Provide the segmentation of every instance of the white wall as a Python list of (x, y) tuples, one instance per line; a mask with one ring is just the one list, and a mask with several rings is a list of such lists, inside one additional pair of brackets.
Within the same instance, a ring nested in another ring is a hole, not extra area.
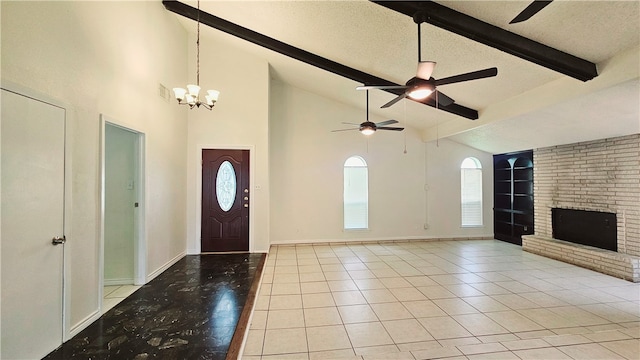
[[(271, 243), (286, 243), (320, 241), (409, 239), (450, 237), (491, 236), (492, 170), (491, 155), (448, 141), (440, 141), (440, 147), (422, 143), (418, 133), (407, 127), (403, 132), (378, 132), (368, 139), (356, 131), (331, 133), (332, 129), (346, 128), (341, 122), (359, 123), (365, 120), (365, 111), (290, 86), (278, 81), (272, 81), (270, 126), (271, 216)], [(353, 155), (360, 155), (367, 161), (369, 170), (369, 229), (361, 231), (344, 231), (342, 205), (344, 160)], [(460, 228), (460, 164), (466, 156), (477, 156), (485, 168), (485, 228)], [(371, 120), (375, 122), (386, 120), (372, 115)], [(407, 151), (404, 155), (405, 135)], [(429, 186), (429, 192), (425, 192), (425, 184)]]
[[(426, 143), (426, 160), (427, 168), (426, 172), (427, 186), (429, 234), (436, 237), (493, 237), (493, 159), (491, 154), (445, 139)], [(483, 227), (461, 228), (461, 205), (460, 166), (466, 157), (476, 157), (481, 163), (483, 174)], [(462, 118), (460, 121), (469, 121)]]
[(174, 16), (166, 11), (160, 2), (3, 2), (1, 12), (2, 78), (67, 104), (67, 163), (71, 176), (67, 197), (66, 224), (69, 296), (68, 327), (72, 329), (97, 312), (99, 304), (99, 247), (100, 191), (99, 172), (100, 114), (105, 114), (126, 126), (146, 134), (146, 178), (147, 274), (159, 269), (185, 251), (186, 153), (186, 111), (158, 96), (158, 83), (170, 86), (185, 83), (187, 76), (187, 35)]
[[(250, 150), (250, 179), (251, 183), (250, 202), (250, 251), (265, 252), (269, 249), (269, 150), (268, 142), (269, 126), (269, 67), (266, 61), (239, 50), (216, 38), (206, 37), (204, 30), (201, 39), (201, 60), (200, 84), (203, 89), (215, 89), (221, 92), (219, 100), (212, 111), (201, 108), (188, 111), (187, 196), (187, 241), (188, 253), (200, 253), (201, 171), (201, 154), (203, 148), (241, 148)], [(189, 81), (193, 82), (195, 78), (195, 36), (189, 39), (190, 70)]]

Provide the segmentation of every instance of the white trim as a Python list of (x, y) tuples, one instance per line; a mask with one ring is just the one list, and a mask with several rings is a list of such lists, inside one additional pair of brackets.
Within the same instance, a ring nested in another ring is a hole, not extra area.
[(385, 242), (387, 241), (392, 242), (415, 241), (441, 241), (464, 240), (481, 240), (492, 239), (494, 238), (493, 234), (485, 234), (486, 235), (463, 236), (465, 235), (440, 237), (436, 236), (415, 236), (393, 237), (369, 238), (357, 238), (321, 239), (302, 239), (294, 240), (272, 241), (270, 245), (288, 245), (303, 244), (326, 243), (351, 243), (374, 242)]
[(134, 285), (144, 285), (146, 277), (147, 253), (146, 248), (147, 240), (146, 236), (147, 232), (146, 225), (146, 210), (147, 206), (146, 199), (146, 135), (139, 131), (136, 140), (136, 156), (135, 160), (136, 194), (138, 205), (136, 209), (135, 224), (134, 228), (136, 239), (134, 254), (135, 263), (134, 264)]
[(92, 313), (80, 321), (70, 329), (69, 339), (81, 332), (83, 330), (101, 317), (102, 314), (99, 308)]
[(147, 277), (146, 272), (147, 255), (146, 246), (146, 196), (146, 178), (145, 174), (146, 162), (146, 140), (144, 132), (136, 128), (119, 121), (104, 114), (100, 114), (100, 208), (98, 260), (99, 264), (98, 268), (99, 272), (98, 290), (99, 298), (99, 312), (104, 313), (103, 298), (103, 288), (107, 282), (104, 278), (104, 250), (105, 188), (105, 134), (107, 125), (114, 126), (133, 133), (136, 135), (135, 145), (136, 149), (135, 159), (136, 195), (139, 206), (135, 212), (134, 227), (134, 279), (127, 284), (144, 285)]
[(100, 114), (99, 143), (99, 202), (99, 234), (98, 259), (98, 301), (97, 312), (101, 315), (103, 310), (104, 284), (104, 231), (105, 203), (105, 132), (106, 120), (104, 116)]
[(197, 157), (201, 162), (196, 167), (196, 199), (195, 204), (196, 208), (195, 227), (195, 232), (194, 247), (188, 250), (188, 254), (201, 254), (201, 236), (202, 202), (202, 151), (206, 149), (209, 150), (248, 150), (250, 156), (249, 163), (249, 168), (250, 176), (249, 181), (250, 195), (249, 218), (249, 252), (255, 252), (255, 243), (254, 239), (255, 231), (255, 203), (253, 193), (256, 189), (254, 188), (255, 180), (255, 145), (216, 145), (200, 144), (196, 147), (198, 152)]
[(155, 278), (163, 272), (169, 268), (184, 257), (186, 256), (186, 252), (182, 252), (176, 256), (160, 267), (154, 271), (147, 275), (146, 280), (147, 283), (154, 279)]
[(134, 283), (134, 279), (132, 278), (118, 278), (114, 279), (105, 279), (103, 285), (107, 286), (130, 285)]
[(25, 96), (38, 101), (46, 103), (63, 109), (68, 110), (72, 109), (71, 105), (51, 97), (46, 94), (11, 81), (4, 79), (0, 79), (0, 88), (4, 89), (11, 92)]

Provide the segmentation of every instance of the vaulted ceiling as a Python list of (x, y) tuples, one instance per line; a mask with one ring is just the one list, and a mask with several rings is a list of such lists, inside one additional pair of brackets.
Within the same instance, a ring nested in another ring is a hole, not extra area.
[[(440, 78), (491, 67), (499, 68), (496, 77), (442, 86), (440, 90), (456, 100), (456, 104), (478, 111), (478, 120), (473, 120), (409, 100), (404, 100), (387, 109), (378, 108), (396, 96), (381, 90), (370, 91), (371, 111), (385, 118), (395, 118), (420, 131), (426, 141), (445, 137), (491, 153), (498, 153), (630, 134), (640, 132), (640, 1), (564, 1), (556, 0), (529, 20), (516, 24), (509, 24), (510, 20), (528, 5), (530, 1), (438, 1), (436, 5), (441, 5), (512, 33), (596, 64), (599, 76), (585, 82), (441, 28), (428, 22), (421, 24), (422, 59), (438, 62), (432, 77)], [(410, 15), (388, 8), (395, 7), (368, 1), (268, 1), (202, 1), (200, 7), (202, 11), (331, 61), (394, 83), (403, 84), (416, 74), (418, 40), (416, 23)], [(211, 37), (225, 41), (267, 60), (271, 64), (273, 76), (286, 83), (362, 109), (364, 118), (365, 93), (354, 89), (361, 83), (288, 57), (204, 25), (201, 29), (203, 38)], [(176, 14), (188, 31), (195, 32), (195, 21)], [(409, 8), (420, 6), (420, 2), (403, 2)], [(196, 7), (196, 1), (185, 1), (189, 6)]]

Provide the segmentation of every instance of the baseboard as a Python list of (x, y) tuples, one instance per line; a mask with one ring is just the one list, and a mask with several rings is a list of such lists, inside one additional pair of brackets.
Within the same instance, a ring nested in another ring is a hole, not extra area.
[(101, 317), (100, 309), (98, 309), (83, 319), (78, 323), (70, 328), (68, 337), (63, 341), (66, 341), (72, 338), (83, 330)]
[(104, 279), (104, 283), (103, 281), (104, 286), (128, 285), (133, 284), (134, 284), (134, 279), (132, 278), (121, 279), (123, 278), (120, 279)]
[(401, 242), (424, 241), (453, 241), (476, 240), (489, 240), (494, 238), (492, 233), (491, 235), (462, 236), (440, 237), (411, 236), (403, 237), (364, 238), (354, 239), (306, 239), (292, 240), (272, 241), (270, 245), (285, 245), (308, 244), (337, 243), (347, 243), (352, 244), (378, 242)]
[(147, 283), (152, 280), (166, 270), (177, 262), (181, 259), (186, 256), (186, 252), (182, 252), (170, 260), (159, 268), (147, 275), (146, 282)]

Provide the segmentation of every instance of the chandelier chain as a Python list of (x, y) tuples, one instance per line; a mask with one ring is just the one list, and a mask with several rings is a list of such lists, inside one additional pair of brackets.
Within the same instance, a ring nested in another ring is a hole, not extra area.
[(200, 0), (198, 0), (197, 7), (198, 7), (197, 20), (197, 78), (196, 85), (200, 86), (199, 85), (199, 79), (200, 59)]
[(197, 28), (196, 51), (196, 85), (188, 84), (186, 89), (178, 87), (173, 88), (174, 94), (176, 99), (180, 105), (188, 105), (190, 109), (203, 107), (209, 110), (213, 108), (218, 99), (220, 92), (216, 90), (206, 90), (206, 94), (201, 94), (200, 81), (200, 30), (201, 26), (200, 21), (201, 15), (200, 4), (200, 0), (197, 0)]

